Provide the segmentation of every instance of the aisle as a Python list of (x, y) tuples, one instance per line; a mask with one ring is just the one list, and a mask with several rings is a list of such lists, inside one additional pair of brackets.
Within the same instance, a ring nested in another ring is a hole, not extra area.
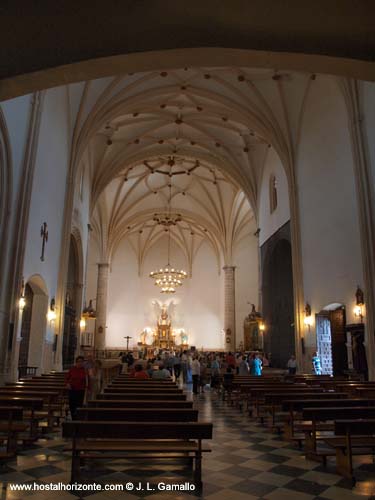
[[(211, 443), (212, 453), (206, 454), (203, 461), (203, 475), (204, 489), (202, 498), (212, 500), (245, 500), (257, 499), (284, 500), (334, 499), (345, 500), (366, 499), (375, 494), (375, 466), (370, 463), (370, 458), (365, 459), (367, 463), (360, 466), (360, 474), (367, 476), (367, 481), (359, 482), (354, 492), (342, 478), (334, 473), (334, 467), (330, 466), (326, 469), (317, 463), (305, 460), (302, 454), (276, 435), (272, 435), (262, 427), (253, 423), (246, 415), (228, 406), (215, 394), (207, 392), (196, 398), (201, 420), (212, 420), (214, 424), (214, 438)], [(63, 441), (57, 436), (50, 436), (28, 450), (21, 453), (17, 460), (4, 467), (0, 477), (0, 481), (31, 484), (35, 481), (39, 483), (59, 482), (68, 483), (70, 474), (70, 453), (63, 453)], [(138, 462), (132, 463), (123, 460), (114, 462), (101, 461), (83, 471), (83, 478), (100, 483), (123, 483), (141, 481), (144, 487), (148, 482), (151, 488), (161, 482), (183, 484), (189, 480), (181, 464), (177, 464), (173, 468), (161, 461), (152, 465)], [(134, 493), (123, 492), (87, 492), (84, 496), (94, 500), (151, 498), (155, 500), (168, 498), (173, 499), (189, 499), (196, 498), (193, 493), (182, 492), (138, 492)], [(12, 500), (28, 498), (35, 500), (55, 498), (57, 500), (73, 499), (78, 497), (66, 492), (46, 493), (20, 493), (10, 492), (9, 488), (2, 490), (1, 500)], [(148, 465), (146, 470), (138, 471), (141, 466)]]
[[(305, 500), (325, 498), (342, 500), (359, 498), (363, 500), (375, 494), (375, 465), (369, 463), (370, 459), (366, 459), (367, 463), (360, 466), (359, 475), (367, 477), (367, 481), (359, 482), (356, 489), (352, 491), (347, 481), (336, 475), (334, 466), (330, 465), (326, 468), (316, 462), (305, 460), (303, 454), (281, 438), (259, 425), (254, 423), (243, 413), (236, 409), (229, 407), (214, 395), (207, 393), (199, 398), (202, 418), (212, 419), (214, 423), (214, 439), (212, 445), (213, 452), (205, 458), (203, 480), (205, 485), (204, 498), (215, 500), (242, 500), (260, 498), (275, 500)], [(369, 481), (370, 474), (374, 478)]]

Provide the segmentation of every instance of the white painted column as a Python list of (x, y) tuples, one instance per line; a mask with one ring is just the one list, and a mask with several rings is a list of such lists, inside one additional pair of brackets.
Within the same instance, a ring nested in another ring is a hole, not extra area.
[(106, 325), (107, 307), (108, 291), (109, 269), (109, 263), (99, 263), (98, 266), (97, 289), (96, 308), (96, 325), (95, 340), (94, 344), (96, 349), (104, 349), (106, 344), (105, 343)]
[(225, 349), (227, 350), (234, 351), (236, 347), (236, 336), (235, 307), (235, 266), (223, 266), (224, 274), (224, 320), (225, 342)]

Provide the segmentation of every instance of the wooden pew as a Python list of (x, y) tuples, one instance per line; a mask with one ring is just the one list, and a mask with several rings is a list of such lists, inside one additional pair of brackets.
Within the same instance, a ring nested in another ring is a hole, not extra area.
[(132, 408), (136, 406), (138, 408), (184, 408), (188, 409), (193, 408), (193, 401), (181, 401), (160, 399), (152, 400), (147, 399), (143, 400), (137, 400), (125, 398), (123, 399), (97, 399), (88, 401), (88, 407), (109, 407), (114, 408), (118, 407), (125, 408)]
[(341, 418), (346, 419), (371, 418), (375, 418), (375, 406), (353, 406), (343, 407), (326, 407), (304, 408), (302, 416), (303, 420), (309, 421), (302, 427), (305, 434), (305, 454), (307, 458), (318, 460), (322, 460), (325, 465), (327, 456), (334, 454), (328, 450), (317, 447), (318, 443), (326, 440), (334, 432), (334, 420)]
[(347, 478), (351, 479), (354, 485), (356, 481), (353, 468), (353, 455), (375, 455), (375, 418), (365, 419), (362, 418), (353, 420), (349, 419), (336, 420), (334, 429), (335, 437), (325, 439), (326, 444), (335, 450), (336, 458), (336, 466), (337, 472)]
[(28, 424), (23, 421), (23, 408), (20, 406), (0, 406), (0, 432), (1, 440), (6, 440), (6, 450), (0, 452), (0, 462), (3, 462), (15, 456), (17, 451), (17, 442), (19, 433), (24, 432), (28, 429)]
[(28, 437), (23, 438), (24, 443), (35, 441), (39, 436), (38, 432), (39, 420), (40, 420), (35, 414), (37, 410), (42, 410), (43, 406), (43, 399), (39, 397), (31, 397), (21, 396), (23, 397), (0, 394), (0, 406), (5, 407), (13, 406), (22, 407), (24, 411), (23, 417), (25, 421), (29, 420), (29, 430)]
[[(30, 388), (8, 387), (0, 388), (0, 396), (2, 395), (26, 397), (33, 397), (42, 398), (44, 402), (44, 408), (36, 413), (35, 416), (46, 420), (47, 424), (44, 431), (49, 431), (53, 429), (54, 423), (57, 419), (58, 422), (62, 415), (62, 408), (63, 402), (61, 399), (61, 394), (57, 391), (51, 391), (50, 389), (40, 388)], [(54, 413), (57, 412), (57, 415)]]
[(129, 394), (125, 393), (119, 393), (108, 392), (102, 393), (97, 395), (97, 399), (129, 399), (136, 400), (140, 399), (145, 400), (143, 399), (154, 400), (171, 400), (178, 401), (178, 400), (182, 401), (186, 400), (186, 395), (181, 393), (156, 392), (151, 392), (133, 393)]
[(375, 400), (352, 398), (324, 399), (317, 397), (319, 398), (297, 399), (290, 399), (282, 401), (282, 411), (288, 413), (288, 416), (284, 423), (284, 437), (287, 439), (297, 441), (300, 446), (304, 438), (303, 434), (296, 435), (295, 433), (302, 430), (300, 424), (302, 420), (302, 411), (306, 408), (344, 407), (359, 406), (375, 406)]
[(202, 453), (210, 450), (202, 447), (202, 439), (212, 439), (212, 423), (184, 422), (126, 422), (74, 421), (63, 423), (63, 437), (72, 439), (72, 454), (71, 483), (80, 479), (80, 459), (136, 458), (140, 459), (159, 458), (193, 457), (195, 461), (194, 476), (196, 487), (200, 490), (202, 486), (201, 464), (202, 458)]
[(152, 391), (159, 393), (178, 394), (183, 394), (183, 390), (177, 387), (153, 388), (147, 387), (141, 386), (143, 387), (108, 387), (103, 389), (103, 393), (114, 393), (133, 394), (131, 393), (137, 394), (145, 392), (146, 393)]
[(117, 421), (132, 421), (136, 422), (145, 421), (156, 421), (167, 422), (165, 421), (178, 422), (182, 421), (189, 422), (194, 422), (198, 420), (198, 410), (183, 408), (159, 408), (117, 407), (115, 408), (101, 407), (78, 408), (78, 420), (82, 420)]
[(265, 415), (261, 416), (264, 420), (264, 416), (268, 413), (271, 417), (271, 427), (275, 428), (276, 419), (275, 419), (277, 411), (282, 409), (283, 401), (293, 399), (306, 399), (310, 398), (329, 399), (347, 399), (347, 394), (343, 393), (339, 393), (319, 391), (308, 391), (290, 390), (286, 392), (282, 391), (275, 393), (264, 393), (264, 405)]

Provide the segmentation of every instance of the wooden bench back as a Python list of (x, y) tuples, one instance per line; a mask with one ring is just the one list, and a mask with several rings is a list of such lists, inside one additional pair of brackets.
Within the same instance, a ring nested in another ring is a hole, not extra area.
[(371, 436), (375, 435), (375, 419), (357, 419), (353, 420), (349, 419), (335, 420), (335, 435), (367, 435)]
[(334, 420), (338, 418), (346, 419), (365, 418), (375, 418), (375, 407), (365, 407), (355, 406), (353, 407), (325, 407), (317, 408), (304, 408), (302, 415), (304, 420), (310, 420), (319, 421)]
[(104, 393), (129, 393), (129, 394), (133, 393), (137, 394), (150, 392), (150, 391), (159, 393), (178, 394), (182, 394), (183, 390), (176, 387), (165, 388), (155, 387), (146, 387), (140, 386), (142, 387), (110, 387), (104, 388)]
[(168, 421), (175, 422), (196, 422), (198, 419), (198, 410), (183, 408), (123, 408), (95, 408), (91, 407), (78, 409), (78, 419), (82, 420), (113, 421), (131, 421), (135, 422), (146, 421), (159, 421), (164, 422)]
[(121, 393), (112, 393), (107, 392), (102, 394), (97, 394), (97, 399), (131, 399), (135, 400), (139, 399), (160, 400), (178, 400), (182, 401), (186, 399), (186, 395), (182, 394), (168, 393), (161, 392), (155, 391), (157, 392), (147, 392), (127, 394)]
[(101, 400), (95, 399), (97, 400), (88, 400), (88, 407), (110, 407), (114, 408), (121, 407), (127, 408), (126, 407), (151, 408), (193, 408), (193, 401), (183, 401), (163, 400), (159, 399), (155, 400), (147, 400), (121, 399), (115, 400), (105, 399)]
[(375, 399), (371, 400), (365, 399), (351, 399), (347, 398), (333, 399), (322, 399), (317, 396), (315, 399), (311, 397), (306, 399), (299, 400), (291, 398), (283, 401), (282, 406), (283, 411), (301, 411), (305, 408), (326, 407), (338, 407), (361, 406), (375, 406)]
[(83, 438), (106, 439), (177, 439), (181, 440), (192, 439), (212, 439), (212, 435), (213, 423), (189, 422), (190, 423), (181, 422), (151, 422), (91, 421), (76, 421), (64, 422), (62, 434), (64, 438)]
[(8, 420), (6, 421), (13, 420), (22, 420), (23, 418), (23, 408), (18, 406), (10, 406), (8, 407), (4, 406), (0, 406), (0, 420)]
[(57, 399), (59, 397), (59, 393), (55, 391), (55, 392), (39, 390), (20, 389), (16, 388), (12, 389), (0, 389), (0, 396), (4, 395), (26, 397), (31, 396), (39, 397), (45, 400)]
[(344, 393), (338, 393), (316, 392), (300, 392), (296, 391), (292, 392), (281, 392), (275, 393), (265, 393), (264, 396), (266, 404), (274, 404), (281, 403), (286, 400), (295, 399), (306, 399), (315, 397), (321, 399), (343, 399), (348, 396)]
[(24, 408), (31, 408), (35, 410), (42, 409), (44, 404), (43, 399), (39, 398), (25, 397), (14, 396), (0, 395), (0, 406), (16, 406)]

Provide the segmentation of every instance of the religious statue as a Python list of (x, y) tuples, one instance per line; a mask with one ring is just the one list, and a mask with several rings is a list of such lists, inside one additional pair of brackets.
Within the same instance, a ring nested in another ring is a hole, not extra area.
[(263, 350), (263, 336), (260, 330), (260, 325), (262, 322), (262, 318), (260, 313), (256, 309), (254, 304), (251, 304), (252, 308), (250, 312), (246, 317), (244, 321), (244, 346), (245, 350)]
[(175, 348), (175, 338), (173, 334), (172, 327), (172, 323), (168, 313), (168, 309), (170, 309), (174, 302), (171, 302), (168, 307), (165, 303), (161, 305), (158, 301), (154, 301), (153, 304), (154, 306), (159, 308), (160, 314), (158, 315), (157, 324), (156, 334), (154, 338), (153, 346), (159, 349), (167, 349), (169, 350)]
[(167, 310), (167, 306), (164, 304), (162, 307), (161, 313), (159, 318), (158, 321), (158, 325), (166, 325), (170, 326), (171, 325), (171, 321), (169, 318)]
[(188, 336), (184, 330), (181, 330), (181, 334), (180, 332), (181, 337), (181, 341), (182, 345), (187, 346), (188, 342)]

